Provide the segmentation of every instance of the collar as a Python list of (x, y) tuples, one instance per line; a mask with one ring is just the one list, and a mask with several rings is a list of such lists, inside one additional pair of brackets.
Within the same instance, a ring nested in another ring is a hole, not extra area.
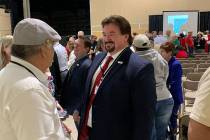
[(108, 52), (107, 57), (110, 56), (112, 56), (113, 59), (114, 60), (119, 56), (121, 52), (127, 48), (128, 47), (124, 48), (113, 55), (112, 55), (109, 53)]
[(76, 61), (77, 63), (87, 58), (89, 58), (89, 56), (90, 55), (86, 54), (85, 55), (77, 59), (75, 59), (75, 63)]
[(87, 56), (89, 56), (89, 54), (85, 54), (81, 55), (81, 56), (77, 58), (76, 56), (75, 61), (78, 61), (82, 59)]
[(175, 58), (176, 57), (172, 56), (168, 63), (170, 64), (175, 61)]
[(44, 84), (45, 85), (47, 85), (47, 78), (49, 77), (36, 67), (30, 63), (22, 59), (12, 56), (11, 55), (11, 60), (20, 64), (26, 67), (33, 72), (40, 82)]

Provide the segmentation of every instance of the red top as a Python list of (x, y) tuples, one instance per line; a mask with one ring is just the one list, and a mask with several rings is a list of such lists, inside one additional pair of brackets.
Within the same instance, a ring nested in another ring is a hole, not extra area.
[(190, 47), (194, 47), (194, 41), (192, 37), (193, 36), (188, 35), (186, 38), (186, 44)]
[(205, 52), (209, 52), (209, 48), (208, 41), (210, 41), (210, 34), (207, 35), (208, 39), (206, 42), (205, 47)]
[(210, 39), (210, 34), (208, 34), (207, 36), (208, 38), (208, 42)]
[(186, 43), (185, 45), (186, 41), (185, 38), (180, 38), (179, 41), (180, 41), (180, 45), (185, 49), (186, 49)]
[(176, 58), (188, 58), (188, 56), (186, 52), (187, 51), (182, 50), (178, 51), (178, 53), (176, 54)]

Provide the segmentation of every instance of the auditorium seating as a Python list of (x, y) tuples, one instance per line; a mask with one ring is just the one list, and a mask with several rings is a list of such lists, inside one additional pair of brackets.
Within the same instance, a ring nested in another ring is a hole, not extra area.
[(181, 108), (179, 116), (181, 117), (182, 116), (191, 112), (193, 103), (194, 103), (196, 92), (200, 79), (205, 71), (206, 71), (209, 66), (210, 68), (210, 54), (206, 53), (194, 53), (195, 57), (193, 58), (179, 58), (177, 59), (181, 62), (183, 74), (182, 80), (183, 82), (182, 87), (183, 89), (184, 103)]

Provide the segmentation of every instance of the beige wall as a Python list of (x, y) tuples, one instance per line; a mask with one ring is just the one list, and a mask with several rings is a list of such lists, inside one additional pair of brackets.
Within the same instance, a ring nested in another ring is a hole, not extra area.
[(134, 31), (140, 33), (142, 33), (148, 30), (148, 20), (149, 15), (158, 15), (162, 14), (162, 11), (168, 11), (189, 10), (210, 11), (210, 0), (90, 0), (91, 18), (91, 28), (92, 34), (94, 34), (98, 36), (101, 36), (101, 28), (100, 24), (103, 18), (110, 15), (114, 14), (118, 14), (123, 16), (127, 18), (131, 24), (133, 32)]
[(11, 25), (10, 18), (10, 14), (4, 12), (4, 9), (0, 9), (0, 36), (11, 34)]

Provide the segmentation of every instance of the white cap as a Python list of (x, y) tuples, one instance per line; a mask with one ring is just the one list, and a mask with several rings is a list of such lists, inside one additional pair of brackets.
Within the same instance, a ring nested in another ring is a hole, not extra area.
[(133, 46), (137, 48), (150, 48), (150, 42), (147, 36), (143, 34), (140, 34), (136, 36), (135, 37), (133, 41)]

